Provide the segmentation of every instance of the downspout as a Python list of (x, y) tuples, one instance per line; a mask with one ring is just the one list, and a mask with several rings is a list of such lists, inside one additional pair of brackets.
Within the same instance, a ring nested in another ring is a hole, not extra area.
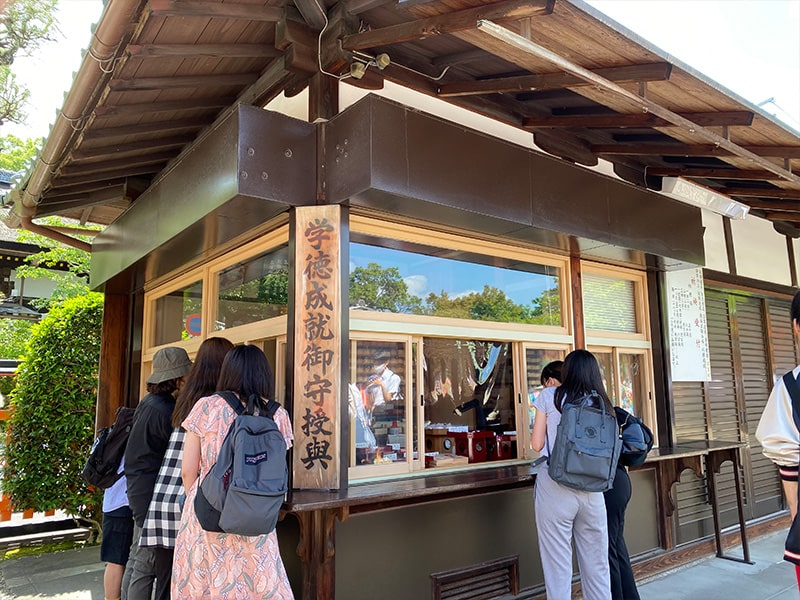
[(62, 243), (84, 251), (90, 253), (92, 249), (91, 244), (77, 239), (48, 227), (33, 223), (31, 217), (20, 217), (20, 226), (24, 229), (52, 239)]
[[(89, 117), (99, 97), (98, 89), (111, 75), (126, 36), (130, 34), (137, 22), (142, 0), (109, 0), (94, 31), (91, 42), (64, 102), (63, 108), (58, 114), (43, 148), (23, 188), (12, 190), (11, 196), (14, 201), (13, 208), (5, 220), (10, 227), (18, 227), (25, 217), (33, 217), (42, 194), (51, 181), (54, 170), (63, 158), (69, 142)], [(58, 239), (50, 232), (44, 235)], [(75, 246), (75, 240), (65, 243)]]

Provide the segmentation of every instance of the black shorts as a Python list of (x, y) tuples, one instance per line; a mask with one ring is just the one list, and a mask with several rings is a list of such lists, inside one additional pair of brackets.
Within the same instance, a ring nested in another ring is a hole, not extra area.
[(122, 565), (127, 563), (132, 542), (134, 523), (130, 507), (122, 507), (113, 511), (103, 514), (101, 552), (101, 561)]

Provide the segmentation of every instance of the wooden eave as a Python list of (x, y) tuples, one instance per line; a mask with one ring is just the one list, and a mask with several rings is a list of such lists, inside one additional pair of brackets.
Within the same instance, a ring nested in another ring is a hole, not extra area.
[[(775, 221), (783, 231), (800, 233), (800, 134), (643, 41), (578, 0), (420, 0), (326, 0), (233, 0), (109, 0), (97, 31), (113, 19), (117, 40), (105, 40), (107, 53), (89, 52), (64, 105), (67, 109), (72, 94), (84, 99), (81, 115), (68, 114), (69, 129), (55, 124), (40, 161), (23, 181), (14, 211), (25, 216), (52, 214), (109, 224), (237, 102), (262, 106), (280, 93), (297, 94), (321, 71), (342, 75), (341, 83), (376, 89), (388, 80), (530, 132), (538, 147), (567, 161), (593, 167), (602, 158), (611, 162), (620, 178), (659, 191), (663, 177), (681, 177), (750, 205), (753, 214)], [(368, 65), (363, 79), (346, 77), (353, 61)], [(391, 63), (381, 70), (373, 59), (385, 52)]]

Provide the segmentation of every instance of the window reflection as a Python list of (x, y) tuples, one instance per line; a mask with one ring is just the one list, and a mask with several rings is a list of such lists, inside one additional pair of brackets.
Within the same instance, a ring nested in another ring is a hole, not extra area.
[(233, 265), (220, 272), (218, 276), (218, 299), (215, 329), (220, 330), (254, 322), (286, 314), (288, 301), (288, 247), (283, 247)]
[(479, 462), (516, 457), (516, 427), (511, 344), (507, 342), (459, 339), (424, 338), (423, 344), (425, 444), (426, 448), (426, 466), (441, 466), (442, 455), (455, 454), (465, 458), (464, 463)]
[(155, 334), (154, 345), (161, 345), (187, 339), (201, 335), (201, 319), (203, 286), (201, 281), (197, 281), (158, 298), (155, 302)]
[(383, 311), (501, 322), (558, 325), (562, 324), (559, 287), (560, 275), (558, 267), (523, 262), (459, 251), (395, 242), (403, 249), (378, 246), (378, 241), (363, 235), (353, 235), (357, 239), (369, 240), (373, 243), (350, 243), (350, 300), (352, 309)]
[(551, 349), (546, 350), (542, 349), (526, 348), (525, 352), (526, 364), (526, 376), (528, 407), (528, 421), (529, 433), (532, 435), (535, 412), (533, 403), (537, 395), (543, 388), (541, 381), (542, 370), (548, 363), (558, 360), (563, 360), (564, 356), (564, 351)]
[(349, 387), (349, 407), (353, 448), (351, 464), (358, 466), (364, 465), (387, 464), (409, 460), (406, 435), (408, 426), (405, 401), (406, 387), (403, 379), (406, 369), (406, 357), (405, 344), (401, 342), (363, 341), (352, 341), (351, 347), (353, 354), (351, 358), (353, 373)]

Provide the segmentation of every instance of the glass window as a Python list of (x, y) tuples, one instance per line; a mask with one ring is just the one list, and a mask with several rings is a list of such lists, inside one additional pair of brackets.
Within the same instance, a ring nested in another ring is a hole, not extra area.
[(218, 274), (218, 298), (215, 329), (220, 330), (259, 321), (287, 313), (288, 293), (288, 248), (285, 246), (228, 267)]
[(535, 412), (533, 404), (538, 394), (543, 388), (541, 380), (542, 372), (545, 366), (549, 363), (556, 360), (563, 360), (566, 350), (525, 348), (526, 372), (527, 412), (529, 436), (532, 435)]
[(560, 269), (556, 266), (531, 263), (457, 250), (439, 248), (392, 240), (380, 240), (361, 234), (354, 234), (353, 238), (359, 241), (350, 243), (350, 309), (426, 315), (488, 321), (561, 326), (563, 321), (560, 289)]
[(618, 375), (614, 363), (615, 352), (607, 351), (593, 351), (599, 363), (604, 380), (604, 384), (613, 404), (621, 407), (633, 414), (640, 417), (645, 417), (645, 407), (649, 398), (646, 376), (646, 357), (645, 353), (617, 352)]
[(201, 323), (202, 301), (203, 286), (202, 281), (197, 281), (158, 298), (155, 302), (155, 334), (154, 345), (157, 346), (191, 338), (202, 334)]
[(352, 445), (351, 466), (385, 465), (395, 463), (410, 462), (413, 458), (413, 450), (409, 452), (409, 438), (414, 425), (408, 419), (406, 398), (407, 394), (406, 380), (406, 346), (404, 342), (353, 340), (351, 344), (351, 380), (349, 386), (349, 407)]
[(512, 347), (510, 342), (460, 339), (423, 338), (423, 346), (425, 445), (427, 466), (448, 466), (454, 461), (447, 456), (454, 454), (461, 457), (461, 464), (516, 457), (516, 411)]
[(582, 277), (583, 299), (585, 319), (585, 325), (587, 329), (631, 333), (637, 333), (635, 285), (634, 281), (584, 272)]

